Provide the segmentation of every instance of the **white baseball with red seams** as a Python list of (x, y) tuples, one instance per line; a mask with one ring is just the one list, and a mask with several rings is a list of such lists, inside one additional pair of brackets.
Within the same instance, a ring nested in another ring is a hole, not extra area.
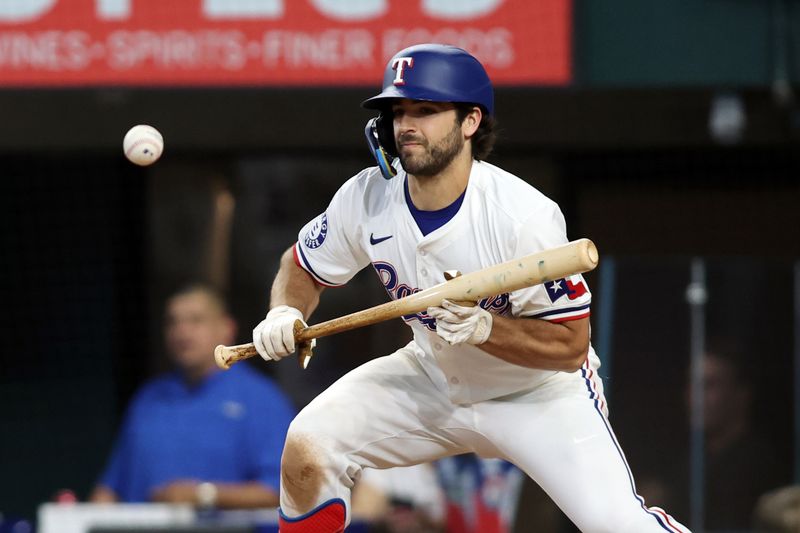
[(129, 130), (126, 134), (123, 141), (123, 148), (126, 158), (133, 163), (142, 166), (147, 166), (157, 161), (160, 157), (163, 151), (164, 145), (163, 137), (157, 129), (149, 125), (136, 125)]

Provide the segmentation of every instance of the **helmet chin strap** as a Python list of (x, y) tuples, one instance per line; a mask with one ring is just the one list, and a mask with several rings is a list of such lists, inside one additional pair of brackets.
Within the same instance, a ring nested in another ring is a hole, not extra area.
[(365, 135), (371, 152), (375, 158), (383, 176), (387, 180), (391, 179), (397, 175), (397, 171), (392, 164), (396, 156), (391, 148), (383, 147), (386, 140), (381, 138), (382, 137), (380, 129), (382, 120), (384, 117), (381, 115), (371, 119), (367, 123), (365, 129)]

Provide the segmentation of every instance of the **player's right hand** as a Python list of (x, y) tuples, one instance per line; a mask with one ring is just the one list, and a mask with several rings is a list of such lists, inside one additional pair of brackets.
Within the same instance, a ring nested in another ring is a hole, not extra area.
[(307, 326), (301, 311), (290, 306), (280, 305), (270, 310), (264, 319), (253, 329), (253, 343), (260, 356), (267, 361), (272, 360), (277, 361), (295, 351), (294, 325), (297, 320), (301, 321), (304, 327)]

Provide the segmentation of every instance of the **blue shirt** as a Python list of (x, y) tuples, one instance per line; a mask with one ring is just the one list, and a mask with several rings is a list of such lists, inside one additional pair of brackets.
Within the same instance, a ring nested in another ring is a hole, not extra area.
[(131, 402), (107, 467), (99, 483), (110, 488), (125, 502), (149, 502), (151, 493), (156, 487), (179, 479), (219, 482), (239, 482), (258, 481), (278, 492), (279, 488), (280, 459), (287, 430), (295, 412), (289, 401), (276, 385), (244, 364), (239, 364), (226, 371), (217, 371), (200, 383), (190, 387), (177, 372), (153, 380), (144, 385)]

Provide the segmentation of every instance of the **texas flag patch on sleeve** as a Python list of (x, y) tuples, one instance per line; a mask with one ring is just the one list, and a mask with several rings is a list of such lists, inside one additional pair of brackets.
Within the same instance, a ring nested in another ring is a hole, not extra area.
[(544, 286), (551, 303), (555, 303), (562, 298), (566, 296), (570, 300), (574, 300), (579, 298), (588, 292), (587, 288), (581, 277), (577, 276), (572, 278), (564, 278), (557, 280), (545, 282)]

